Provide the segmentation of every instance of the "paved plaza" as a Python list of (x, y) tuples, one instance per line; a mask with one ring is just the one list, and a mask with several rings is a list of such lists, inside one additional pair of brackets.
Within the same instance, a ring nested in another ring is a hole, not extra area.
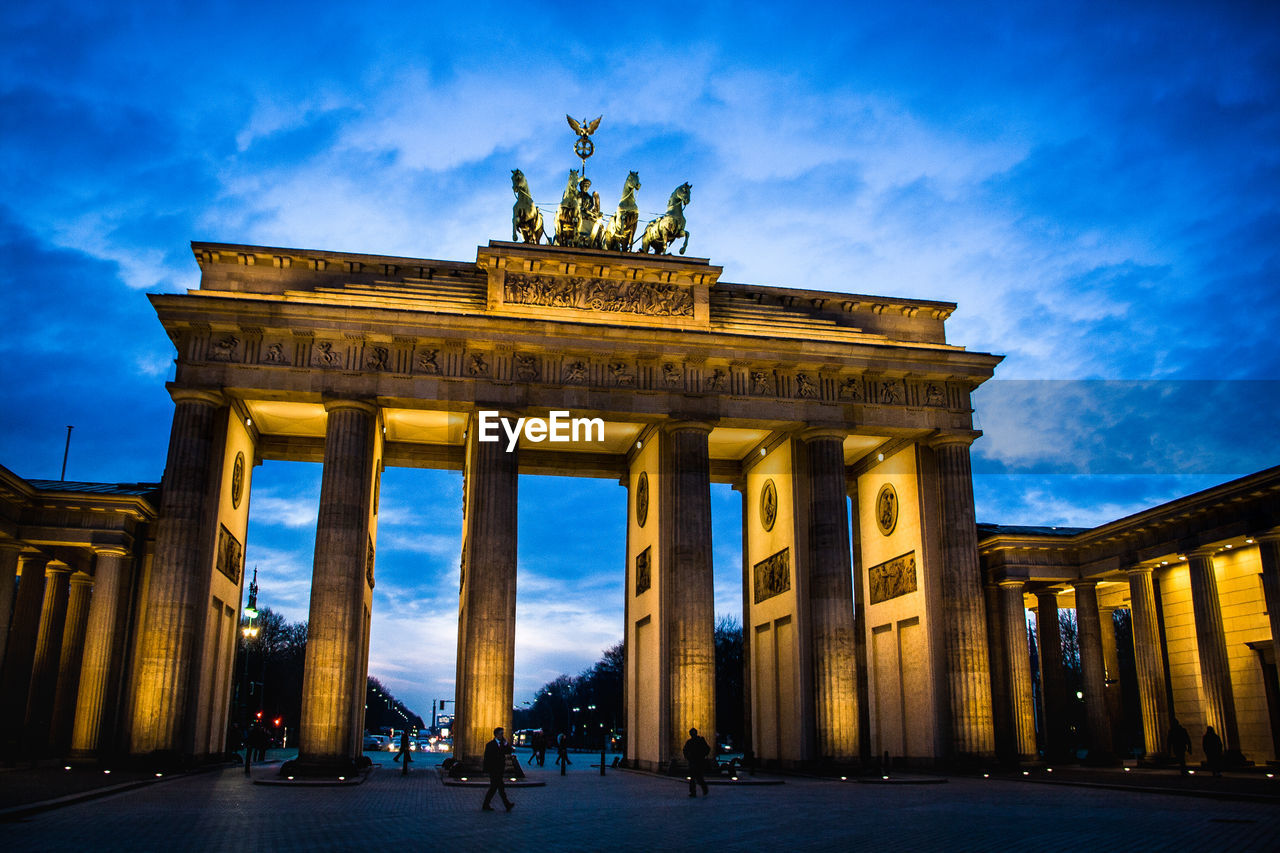
[[(941, 784), (869, 784), (789, 777), (780, 785), (743, 787), (713, 786), (709, 798), (689, 799), (681, 781), (612, 769), (603, 779), (584, 754), (563, 778), (551, 767), (529, 769), (529, 779), (547, 785), (511, 791), (517, 806), (511, 813), (479, 811), (484, 789), (445, 786), (435, 769), (420, 761), (406, 779), (387, 756), (363, 785), (341, 788), (254, 785), (237, 767), (183, 776), (0, 823), (0, 849), (16, 851), (59, 850), (384, 850), (388, 849), (507, 850), (916, 850), (1275, 850), (1280, 844), (1280, 804), (996, 779), (952, 778)], [(271, 778), (275, 767), (255, 767), (254, 778)]]

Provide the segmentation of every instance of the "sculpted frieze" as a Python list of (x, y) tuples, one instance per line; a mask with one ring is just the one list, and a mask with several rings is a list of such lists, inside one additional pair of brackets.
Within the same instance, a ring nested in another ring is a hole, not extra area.
[(804, 373), (798, 373), (796, 376), (797, 390), (796, 392), (798, 397), (806, 399), (816, 399), (819, 395), (818, 390), (818, 386), (810, 376)]
[(789, 548), (785, 548), (762, 561), (755, 564), (753, 568), (753, 602), (758, 604), (790, 589), (790, 559)]
[(540, 379), (541, 372), (538, 357), (531, 355), (516, 355), (514, 361), (514, 366), (515, 378), (520, 381), (536, 381)]
[(212, 341), (209, 353), (209, 360), (229, 362), (236, 360), (237, 353), (240, 343), (239, 338), (234, 335), (227, 335)]
[(378, 371), (384, 371), (388, 369), (388, 362), (390, 353), (388, 348), (379, 346), (370, 348), (368, 357), (366, 360), (366, 366), (369, 370)]
[(651, 316), (694, 316), (694, 302), (691, 290), (673, 284), (632, 281), (623, 281), (578, 277), (557, 277), (508, 272), (504, 277), (504, 299), (506, 303), (581, 310), (637, 314)]
[(313, 357), (313, 364), (318, 367), (337, 368), (344, 366), (344, 359), (342, 351), (334, 348), (332, 342), (322, 341), (317, 343)]
[(266, 347), (262, 354), (261, 361), (268, 364), (285, 364), (290, 363), (290, 359), (284, 354), (284, 348), (282, 343), (272, 343)]
[(439, 351), (438, 349), (419, 351), (416, 361), (417, 372), (429, 375), (440, 375), (442, 371), (437, 359)]

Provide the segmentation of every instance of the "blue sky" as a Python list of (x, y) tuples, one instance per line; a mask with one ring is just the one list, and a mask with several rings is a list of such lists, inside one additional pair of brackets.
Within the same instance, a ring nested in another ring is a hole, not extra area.
[[(732, 281), (948, 300), (960, 305), (947, 327), (951, 341), (1008, 356), (976, 402), (985, 437), (974, 446), (975, 492), (981, 521), (1094, 524), (1280, 462), (1276, 448), (1280, 238), (1280, 7), (1270, 3), (769, 4), (689, 4), (666, 12), (649, 4), (219, 4), (9, 4), (0, 14), (0, 304), (7, 321), (0, 343), (0, 463), (27, 477), (56, 477), (67, 423), (75, 425), (69, 479), (158, 480), (164, 466), (173, 352), (144, 295), (197, 286), (190, 239), (469, 260), (479, 244), (509, 235), (509, 169), (522, 168), (540, 205), (553, 203), (574, 160), (563, 115), (604, 116), (589, 171), (608, 206), (631, 168), (642, 174), (641, 210), (651, 214), (679, 182), (692, 182), (690, 254), (712, 258)], [(613, 482), (522, 478), (517, 700), (559, 672), (578, 672), (621, 635), (623, 491)], [(370, 669), (420, 712), (452, 692), (460, 477), (446, 472), (387, 471)], [(305, 618), (319, 467), (270, 462), (255, 471), (248, 562), (261, 568), (262, 602)], [(714, 494), (717, 597), (722, 612), (738, 610), (738, 495), (719, 486)], [(590, 535), (566, 543), (565, 517)]]

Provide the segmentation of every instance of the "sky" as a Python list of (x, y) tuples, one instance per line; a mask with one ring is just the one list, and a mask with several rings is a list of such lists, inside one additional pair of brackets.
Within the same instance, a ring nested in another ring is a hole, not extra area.
[[(581, 4), (11, 3), (0, 10), (0, 164), (0, 464), (27, 478), (57, 478), (68, 424), (75, 426), (66, 478), (87, 481), (158, 481), (173, 407), (164, 387), (175, 355), (144, 294), (181, 292), (199, 285), (192, 239), (469, 261), (478, 245), (510, 237), (510, 169), (522, 168), (540, 205), (553, 205), (575, 160), (564, 116), (603, 117), (588, 170), (607, 208), (632, 168), (641, 174), (641, 216), (659, 213), (671, 188), (691, 181), (689, 253), (724, 267), (723, 280), (957, 302), (948, 341), (1006, 358), (974, 400), (983, 436), (972, 448), (979, 521), (1092, 526), (1278, 463), (1280, 271), (1280, 8), (1276, 3), (694, 3), (662, 11), (651, 4)], [(613, 481), (521, 477), (516, 703), (558, 674), (582, 671), (622, 635), (624, 491)], [(370, 670), (420, 714), (453, 692), (461, 479), (456, 473), (388, 468), (383, 485)], [(259, 567), (260, 603), (305, 619), (321, 471), (314, 464), (266, 462), (253, 473), (247, 565)], [(712, 490), (717, 612), (740, 613), (740, 498), (726, 486)]]

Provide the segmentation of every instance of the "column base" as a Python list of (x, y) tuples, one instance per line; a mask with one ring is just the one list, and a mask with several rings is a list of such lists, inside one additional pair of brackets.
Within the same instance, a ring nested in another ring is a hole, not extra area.
[(343, 758), (339, 757), (325, 758), (300, 757), (284, 763), (280, 768), (279, 775), (285, 777), (318, 778), (349, 777), (367, 772), (372, 765), (371, 759), (364, 755), (354, 758)]

